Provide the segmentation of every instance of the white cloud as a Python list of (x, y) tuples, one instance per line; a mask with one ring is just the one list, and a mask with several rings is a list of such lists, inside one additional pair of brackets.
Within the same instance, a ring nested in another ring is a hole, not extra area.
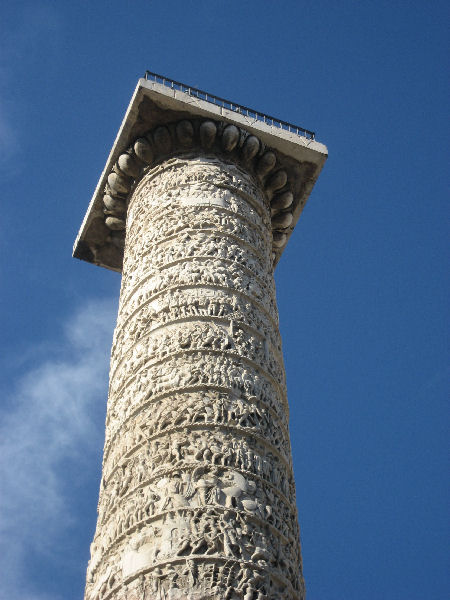
[(29, 581), (30, 556), (46, 556), (51, 560), (60, 550), (58, 545), (70, 527), (75, 526), (67, 508), (72, 500), (66, 496), (72, 485), (82, 486), (84, 478), (88, 477), (88, 464), (94, 456), (97, 460), (103, 438), (102, 414), (106, 405), (108, 361), (117, 302), (107, 301), (91, 301), (69, 319), (57, 344), (44, 344), (49, 353), (23, 373), (5, 404), (8, 408), (1, 414), (0, 437), (0, 573), (0, 599), (11, 600), (54, 600), (57, 596), (32, 595), (33, 582)]

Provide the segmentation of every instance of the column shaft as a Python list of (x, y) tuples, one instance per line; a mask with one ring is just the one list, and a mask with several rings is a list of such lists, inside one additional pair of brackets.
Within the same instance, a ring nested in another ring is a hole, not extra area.
[(299, 600), (304, 597), (295, 495), (288, 427), (288, 410), (273, 276), (271, 219), (268, 199), (257, 181), (243, 169), (214, 156), (190, 155), (169, 159), (148, 171), (136, 186), (129, 203), (120, 305), (112, 352), (103, 470), (97, 525), (88, 572), (85, 600), (190, 599)]

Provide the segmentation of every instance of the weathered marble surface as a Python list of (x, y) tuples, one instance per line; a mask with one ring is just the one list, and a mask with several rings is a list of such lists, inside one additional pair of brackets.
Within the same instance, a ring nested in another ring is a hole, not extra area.
[(236, 163), (210, 153), (171, 158), (148, 170), (133, 191), (128, 206), (120, 304), (112, 351), (103, 472), (98, 509), (98, 521), (87, 574), (86, 600), (238, 599), (243, 600), (299, 600), (304, 597), (299, 536), (288, 426), (288, 410), (273, 276), (272, 225), (269, 197), (259, 180)]

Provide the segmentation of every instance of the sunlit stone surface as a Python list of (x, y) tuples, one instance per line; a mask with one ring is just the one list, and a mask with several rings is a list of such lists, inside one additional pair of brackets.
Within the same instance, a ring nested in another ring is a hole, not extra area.
[(123, 271), (119, 310), (112, 351), (103, 468), (96, 529), (87, 574), (85, 600), (201, 599), (260, 600), (299, 600), (304, 598), (299, 534), (288, 427), (288, 409), (272, 267), (287, 241), (302, 193), (318, 174), (315, 162), (298, 163), (267, 146), (259, 137), (235, 124), (197, 117), (168, 120), (131, 139), (104, 176), (102, 193), (103, 215), (88, 215), (75, 255)]

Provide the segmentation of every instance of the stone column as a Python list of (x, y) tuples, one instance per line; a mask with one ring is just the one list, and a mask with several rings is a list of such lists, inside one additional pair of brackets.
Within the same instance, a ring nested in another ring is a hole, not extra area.
[[(100, 264), (117, 265), (123, 260), (119, 311), (112, 350), (103, 467), (96, 529), (88, 568), (85, 600), (304, 600), (304, 589), (288, 423), (288, 408), (273, 275), (273, 267), (290, 232), (299, 188), (299, 165), (284, 158), (247, 130), (225, 122), (201, 118), (183, 119), (160, 125), (135, 138), (108, 173), (102, 197), (104, 216), (91, 219), (78, 252)], [(302, 165), (303, 173), (313, 172), (310, 164)]]

